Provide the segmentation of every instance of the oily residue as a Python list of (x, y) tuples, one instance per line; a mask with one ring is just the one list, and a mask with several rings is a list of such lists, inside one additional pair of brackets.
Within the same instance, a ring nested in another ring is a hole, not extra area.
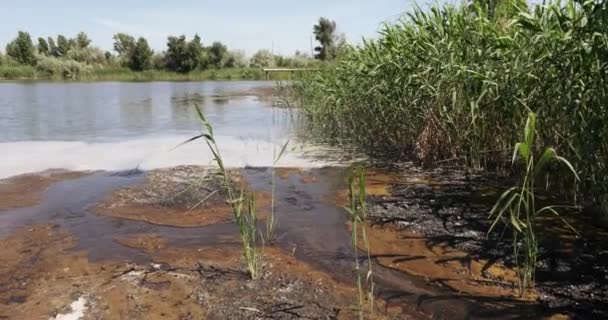
[[(507, 296), (516, 281), (513, 272), (515, 266), (510, 231), (499, 226), (498, 231), (488, 236), (487, 232), (491, 223), (487, 216), (503, 188), (497, 178), (468, 172), (438, 170), (422, 173), (416, 170), (406, 169), (397, 173), (405, 179), (390, 184), (391, 195), (371, 198), (369, 208), (370, 221), (381, 230), (376, 233), (382, 240), (379, 245), (383, 255), (395, 250), (397, 257), (379, 257), (380, 263), (417, 275), (427, 277), (439, 286), (446, 287), (480, 298), (504, 302), (496, 296)], [(508, 310), (513, 311), (518, 308), (539, 317), (549, 317), (556, 314), (567, 314), (574, 317), (595, 318), (608, 316), (608, 290), (605, 283), (608, 278), (608, 239), (600, 228), (591, 225), (589, 217), (563, 212), (563, 217), (580, 232), (578, 236), (557, 217), (540, 218), (536, 227), (540, 244), (535, 289), (528, 299), (536, 299), (534, 304), (524, 304), (514, 303)], [(541, 194), (542, 202), (561, 203), (562, 199), (551, 199), (549, 195)], [(417, 176), (434, 182), (428, 183), (412, 182), (412, 178)], [(400, 246), (409, 246), (412, 253), (399, 250)], [(388, 231), (379, 226), (389, 226)], [(465, 276), (456, 277), (459, 272)]]

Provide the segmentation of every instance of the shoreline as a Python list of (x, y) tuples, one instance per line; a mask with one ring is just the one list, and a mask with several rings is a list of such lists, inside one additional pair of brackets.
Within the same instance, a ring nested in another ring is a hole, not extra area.
[[(209, 179), (198, 191), (183, 193), (184, 188), (208, 173), (200, 166), (177, 166), (172, 168), (132, 173), (90, 172), (71, 180), (60, 180), (44, 189), (45, 199), (33, 207), (0, 212), (0, 221), (13, 230), (0, 237), (0, 254), (23, 255), (35, 252), (57, 252), (56, 257), (45, 256), (27, 276), (34, 280), (41, 274), (50, 270), (54, 277), (43, 284), (48, 292), (72, 285), (60, 272), (49, 267), (53, 263), (69, 269), (76, 253), (78, 257), (74, 276), (80, 277), (78, 291), (57, 302), (65, 306), (78, 297), (87, 298), (90, 313), (103, 312), (94, 302), (111, 305), (95, 279), (77, 272), (82, 269), (99, 268), (110, 271), (112, 286), (136, 285), (135, 301), (152, 301), (175, 285), (187, 291), (195, 289), (197, 281), (184, 283), (170, 281), (176, 271), (190, 279), (219, 279), (242, 279), (228, 284), (212, 283), (220, 312), (228, 311), (235, 302), (226, 293), (238, 290), (249, 292), (252, 286), (263, 286), (262, 302), (273, 303), (272, 292), (283, 289), (267, 282), (278, 279), (270, 275), (259, 283), (248, 281), (240, 262), (238, 231), (228, 212), (214, 211), (223, 202), (220, 194), (201, 210), (191, 211), (192, 204), (219, 187)], [(477, 196), (494, 192), (495, 181), (476, 176), (468, 177), (457, 171), (434, 171), (404, 168), (396, 171), (368, 170), (367, 186), (371, 218), (370, 234), (378, 303), (390, 311), (377, 319), (415, 319), (433, 314), (458, 319), (472, 315), (517, 315), (532, 313), (544, 319), (572, 319), (585, 311), (578, 308), (570, 312), (567, 298), (555, 299), (555, 294), (565, 293), (559, 288), (552, 294), (539, 282), (538, 295), (519, 300), (514, 292), (514, 277), (512, 265), (508, 260), (494, 260), (490, 249), (476, 250), (482, 240), (478, 226), (464, 223), (485, 212), (485, 202)], [(312, 168), (277, 168), (277, 212), (280, 226), (276, 242), (266, 247), (265, 264), (278, 266), (287, 256), (292, 261), (281, 277), (289, 283), (299, 283), (301, 267), (311, 282), (293, 292), (312, 298), (310, 308), (315, 305), (325, 312), (335, 306), (345, 312), (355, 305), (352, 263), (347, 217), (341, 208), (347, 197), (346, 180), (348, 170), (342, 167)], [(269, 190), (270, 167), (262, 168), (241, 168), (239, 175), (250, 191), (261, 193)], [(320, 278), (345, 288), (347, 297), (319, 302), (311, 292)], [(591, 296), (580, 295), (578, 303), (605, 303), (601, 287), (595, 287)], [(103, 203), (116, 205), (109, 216), (96, 210), (96, 206)], [(13, 276), (13, 271), (0, 272), (0, 283), (17, 284), (2, 277)], [(51, 240), (32, 243), (25, 239), (49, 236)], [(4, 297), (0, 298), (29, 301), (33, 293), (23, 293), (24, 298)], [(161, 284), (149, 283), (145, 275), (162, 278)], [(584, 293), (585, 284), (579, 289), (577, 282), (563, 282), (564, 286), (577, 285), (576, 292)], [(22, 251), (13, 253), (11, 243), (18, 243)], [(204, 311), (194, 304), (189, 304), (190, 310)], [(230, 252), (225, 256), (209, 251)], [(445, 229), (459, 228), (457, 234)], [(9, 311), (19, 304), (9, 303)], [(269, 267), (273, 275), (280, 270)], [(191, 302), (180, 293), (182, 300)], [(543, 272), (544, 279), (551, 274)]]
[(291, 80), (291, 75), (288, 73), (272, 73), (268, 80), (261, 68), (255, 68), (251, 67), (243, 68), (208, 69), (186, 73), (153, 69), (144, 71), (134, 71), (124, 68), (117, 68), (101, 69), (95, 70), (90, 73), (79, 76), (75, 79), (68, 79), (61, 77), (38, 74), (35, 70), (21, 74), (18, 67), (15, 69), (14, 76), (5, 76), (11, 68), (4, 68), (0, 65), (0, 82), (23, 81), (70, 82), (150, 82), (155, 81), (178, 82), (215, 81), (282, 81)]

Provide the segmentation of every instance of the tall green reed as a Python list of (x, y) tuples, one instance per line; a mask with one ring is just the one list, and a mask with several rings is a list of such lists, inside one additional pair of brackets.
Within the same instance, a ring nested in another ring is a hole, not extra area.
[[(365, 296), (364, 291), (367, 290), (367, 297), (369, 304), (369, 309), (373, 314), (374, 308), (374, 285), (372, 262), (366, 224), (367, 220), (366, 190), (365, 174), (363, 168), (356, 168), (349, 177), (349, 206), (345, 207), (350, 219), (352, 231), (352, 243), (354, 251), (354, 256), (356, 280), (358, 295), (359, 318), (363, 320), (364, 316)], [(364, 286), (362, 279), (358, 244), (359, 242), (359, 228), (361, 231), (362, 240), (367, 257), (367, 271), (365, 275), (366, 290)]]
[[(182, 143), (180, 146), (200, 139), (204, 140), (213, 156), (215, 162), (218, 167), (218, 175), (222, 178), (224, 188), (235, 219), (238, 226), (243, 248), (243, 255), (247, 264), (248, 273), (252, 279), (258, 279), (260, 275), (260, 269), (259, 256), (257, 246), (257, 224), (255, 202), (254, 194), (248, 197), (242, 187), (237, 195), (228, 171), (225, 166), (218, 146), (216, 142), (212, 126), (198, 106), (195, 106), (196, 111), (199, 119), (203, 125), (203, 133), (193, 137)], [(245, 203), (248, 207), (246, 212), (243, 207)]]
[(271, 242), (276, 238), (276, 231), (278, 227), (278, 220), (275, 214), (276, 185), (276, 167), (278, 163), (281, 159), (285, 153), (289, 143), (289, 139), (281, 148), (277, 155), (276, 148), (273, 149), (273, 164), (271, 178), (271, 213), (269, 217), (266, 221), (266, 241)]
[(498, 223), (502, 223), (512, 230), (512, 239), (513, 252), (517, 268), (520, 294), (523, 295), (529, 287), (533, 286), (538, 254), (539, 234), (537, 219), (546, 214), (554, 215), (559, 218), (569, 227), (576, 232), (559, 214), (556, 209), (568, 207), (556, 205), (545, 206), (537, 210), (538, 199), (537, 198), (536, 185), (540, 177), (546, 177), (546, 168), (552, 162), (563, 164), (578, 181), (578, 176), (569, 161), (558, 155), (555, 149), (550, 147), (545, 149), (537, 161), (535, 155), (536, 147), (536, 117), (535, 113), (529, 113), (524, 130), (523, 141), (516, 143), (513, 151), (512, 164), (520, 159), (522, 163), (521, 168), (521, 181), (503, 193), (490, 212), (490, 218), (494, 219), (488, 233), (493, 231)]

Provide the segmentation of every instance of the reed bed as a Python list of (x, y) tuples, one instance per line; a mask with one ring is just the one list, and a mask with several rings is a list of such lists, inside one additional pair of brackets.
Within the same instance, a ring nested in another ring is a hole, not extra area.
[[(477, 5), (437, 6), (425, 10), (417, 8), (398, 23), (384, 26), (375, 40), (368, 40), (358, 47), (350, 47), (334, 66), (321, 72), (304, 75), (292, 88), (295, 102), (303, 111), (310, 133), (335, 143), (352, 145), (373, 156), (391, 160), (413, 160), (425, 165), (456, 164), (511, 173), (510, 154), (529, 113), (533, 112), (538, 115), (537, 135), (541, 145), (551, 145), (573, 164), (581, 178), (580, 188), (589, 196), (589, 201), (608, 203), (608, 93), (608, 10), (606, 1), (565, 1), (527, 7), (513, 4), (501, 15), (492, 14)], [(572, 185), (573, 178), (557, 180), (553, 183)]]

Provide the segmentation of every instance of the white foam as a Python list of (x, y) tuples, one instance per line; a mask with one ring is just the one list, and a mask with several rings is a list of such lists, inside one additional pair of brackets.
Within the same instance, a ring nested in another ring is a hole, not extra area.
[[(213, 157), (202, 140), (190, 143), (171, 151), (175, 146), (190, 137), (175, 135), (173, 136), (148, 137), (117, 142), (88, 143), (84, 142), (52, 141), (32, 141), (0, 143), (0, 179), (20, 174), (38, 172), (50, 169), (62, 169), (79, 171), (98, 170), (119, 171), (137, 168), (145, 170), (183, 165), (211, 165)], [(231, 167), (260, 166), (272, 166), (274, 149), (280, 150), (282, 140), (275, 143), (258, 140), (239, 139), (231, 136), (220, 136), (216, 138), (226, 166)], [(310, 168), (337, 164), (326, 160), (320, 160), (320, 156), (334, 152), (323, 148), (292, 142), (278, 166)]]
[(82, 318), (87, 308), (86, 304), (87, 302), (85, 298), (81, 297), (70, 304), (70, 311), (66, 313), (57, 315), (48, 320), (78, 320)]

